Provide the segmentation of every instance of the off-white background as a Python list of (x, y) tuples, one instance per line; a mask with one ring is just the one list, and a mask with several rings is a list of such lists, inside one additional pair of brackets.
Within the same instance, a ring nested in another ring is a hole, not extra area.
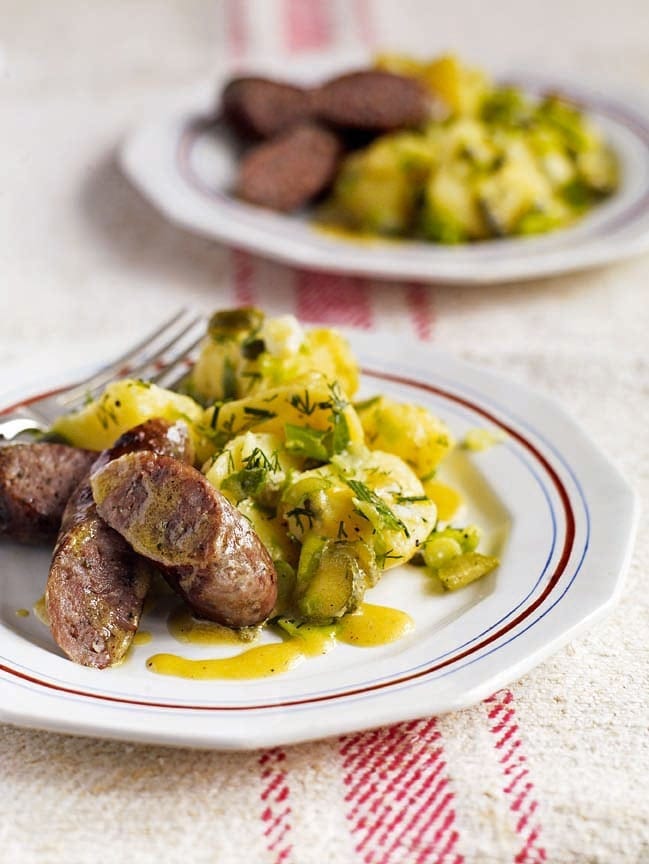
[[(164, 222), (128, 185), (115, 166), (114, 150), (128, 129), (199, 81), (209, 79), (226, 55), (221, 5), (199, 0), (78, 0), (0, 0), (0, 383), (5, 389), (47, 364), (48, 372), (104, 359), (182, 302), (208, 311), (231, 298), (230, 254), (216, 244), (186, 235)], [(237, 861), (238, 838), (251, 836), (248, 809), (257, 794), (251, 757), (169, 751), (0, 727), (0, 862), (131, 860)], [(624, 596), (615, 614), (513, 686), (549, 862), (649, 862), (649, 589), (649, 526), (644, 515)], [(562, 399), (647, 501), (649, 490), (649, 258), (645, 257), (600, 271), (535, 283), (479, 289), (431, 289), (434, 343)], [(479, 62), (573, 72), (649, 96), (649, 6), (646, 0), (567, 0), (434, 3), (386, 0), (371, 4), (380, 43), (432, 53), (451, 47)], [(484, 715), (480, 707), (440, 720), (456, 791), (466, 862), (511, 861), (508, 836), (497, 828), (506, 804), (501, 790), (482, 788)], [(325, 816), (338, 806), (336, 764), (332, 744), (324, 743), (289, 750), (299, 852), (297, 864), (327, 860), (317, 839), (332, 830)], [(269, 308), (290, 307), (293, 274), (277, 265), (258, 266)], [(346, 863), (350, 847), (330, 836), (328, 861)], [(372, 299), (377, 310), (394, 306), (394, 290), (377, 286)], [(277, 24), (272, 2), (256, 0), (250, 4), (271, 28)], [(405, 316), (392, 321), (401, 334), (411, 335)]]

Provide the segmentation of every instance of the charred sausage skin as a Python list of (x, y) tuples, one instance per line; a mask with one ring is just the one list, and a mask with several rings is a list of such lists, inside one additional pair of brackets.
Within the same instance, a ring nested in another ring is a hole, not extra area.
[(230, 126), (245, 136), (262, 139), (262, 143), (246, 152), (240, 162), (235, 192), (238, 197), (250, 203), (280, 212), (290, 212), (307, 204), (327, 189), (333, 181), (344, 150), (353, 146), (354, 136), (370, 136), (422, 124), (431, 114), (431, 96), (417, 79), (378, 69), (363, 69), (330, 79), (320, 86), (304, 88), (262, 77), (233, 78), (224, 88), (221, 103), (221, 115)]
[(277, 575), (269, 554), (245, 517), (195, 469), (172, 458), (158, 453), (138, 452), (127, 454), (92, 472), (91, 483), (98, 513), (113, 528), (120, 533), (137, 552), (153, 561), (198, 616), (235, 628), (259, 624), (267, 618), (274, 606), (277, 594)]
[(236, 130), (245, 135), (260, 138), (270, 138), (285, 131), (297, 123), (309, 119), (311, 113), (309, 92), (301, 87), (260, 77), (249, 76), (231, 79), (223, 90), (221, 105), (222, 115)]
[(67, 501), (96, 458), (97, 453), (55, 443), (38, 442), (3, 446), (0, 450), (0, 534), (19, 542), (29, 544), (37, 544), (55, 541)]
[[(88, 472), (71, 497), (65, 509), (49, 573), (46, 592), (46, 606), (54, 639), (70, 659), (85, 666), (104, 668), (117, 664), (124, 656), (138, 627), (144, 601), (150, 582), (150, 568), (147, 562), (141, 559), (121, 536), (107, 525), (96, 512)], [(192, 461), (193, 451), (185, 423), (170, 424), (163, 420), (149, 420), (122, 435), (111, 450), (102, 451), (93, 464), (98, 469), (126, 453), (136, 450), (154, 450)]]
[(277, 211), (288, 212), (302, 207), (326, 189), (335, 175), (343, 149), (341, 140), (335, 133), (314, 123), (303, 123), (272, 140), (264, 142), (246, 153), (240, 162), (236, 191), (237, 196), (250, 203)]
[(385, 71), (372, 69), (353, 72), (332, 79), (311, 92), (312, 113), (323, 121), (334, 126), (353, 129), (369, 130), (378, 133), (387, 132), (418, 125), (424, 122), (430, 114), (430, 97), (424, 87), (417, 80)]

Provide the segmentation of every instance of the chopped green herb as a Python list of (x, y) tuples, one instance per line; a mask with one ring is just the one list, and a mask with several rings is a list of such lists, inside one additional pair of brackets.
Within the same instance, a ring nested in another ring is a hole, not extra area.
[(266, 409), (257, 408), (252, 406), (245, 406), (243, 410), (244, 414), (245, 414), (259, 418), (261, 420), (269, 420), (277, 416), (276, 412), (273, 412)]
[(268, 472), (276, 472), (280, 470), (279, 458), (277, 451), (274, 451), (270, 460), (261, 448), (255, 447), (251, 454), (244, 459), (243, 462), (247, 470), (257, 469), (261, 469)]
[(325, 440), (328, 435), (327, 431), (314, 429), (308, 426), (300, 426), (293, 424), (285, 424), (286, 447), (290, 452), (325, 463), (331, 456)]
[(317, 403), (311, 402), (309, 391), (305, 389), (304, 394), (304, 398), (297, 394), (295, 394), (291, 397), (290, 402), (291, 406), (297, 409), (299, 413), (309, 416), (315, 411), (318, 406)]
[(222, 384), (223, 400), (228, 401), (236, 398), (237, 394), (237, 380), (235, 367), (231, 359), (226, 356), (223, 363)]
[(371, 505), (384, 523), (386, 527), (395, 530), (403, 531), (407, 538), (410, 536), (409, 532), (405, 524), (398, 518), (381, 498), (364, 484), (359, 481), (351, 479), (344, 480), (352, 490), (356, 498), (360, 501)]
[[(313, 527), (314, 521), (316, 515), (312, 508), (308, 499), (305, 499), (304, 506), (299, 506), (294, 508), (286, 513), (286, 517), (293, 517), (297, 522), (299, 527), (302, 532)], [(305, 525), (302, 524), (302, 518), (305, 518)]]

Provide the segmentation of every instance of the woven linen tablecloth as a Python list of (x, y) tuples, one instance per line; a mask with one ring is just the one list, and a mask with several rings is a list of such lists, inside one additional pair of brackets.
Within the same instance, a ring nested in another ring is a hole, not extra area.
[[(434, 54), (451, 48), (477, 63), (509, 63), (611, 79), (633, 92), (649, 91), (649, 11), (646, 0), (482, 3), (460, 0), (450, 4), (349, 0), (244, 0), (215, 4), (192, 0), (117, 0), (107, 3), (0, 0), (0, 293), (0, 383), (4, 389), (42, 374), (102, 361), (146, 331), (146, 323), (185, 303), (206, 312), (229, 303), (257, 303), (270, 312), (294, 312), (304, 320), (376, 330), (377, 339), (422, 339), (561, 400), (646, 499), (649, 488), (649, 365), (647, 359), (649, 257), (565, 278), (477, 289), (398, 285), (292, 270), (181, 232), (166, 222), (130, 188), (115, 166), (115, 147), (130, 128), (230, 59), (242, 65), (255, 56), (377, 45)], [(649, 764), (648, 591), (649, 531), (644, 517), (623, 596), (614, 614), (517, 682), (468, 710), (319, 742), (243, 754), (178, 750), (0, 727), (0, 862), (176, 861), (271, 864), (501, 864), (507, 862), (642, 864), (649, 861)]]

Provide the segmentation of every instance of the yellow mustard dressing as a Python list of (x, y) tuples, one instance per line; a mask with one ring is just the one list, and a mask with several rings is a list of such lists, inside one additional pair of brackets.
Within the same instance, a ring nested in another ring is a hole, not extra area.
[(21, 609), (17, 609), (15, 614), (19, 617), (25, 618), (29, 616), (30, 613), (28, 609), (20, 608)]
[(438, 518), (443, 521), (448, 521), (452, 519), (459, 509), (463, 502), (462, 496), (457, 490), (452, 487), (437, 481), (432, 480), (424, 483), (424, 488), (426, 495), (436, 504)]
[[(278, 629), (283, 638), (282, 642), (252, 647), (238, 654), (226, 658), (194, 660), (168, 653), (155, 654), (147, 660), (147, 668), (158, 674), (194, 679), (248, 679), (268, 677), (286, 672), (308, 658), (323, 655), (333, 648), (337, 640), (358, 647), (371, 647), (391, 643), (404, 636), (413, 629), (414, 623), (409, 615), (396, 609), (363, 603), (358, 611), (344, 618), (336, 624), (321, 626), (304, 625), (296, 628), (293, 634), (289, 635)], [(197, 621), (187, 613), (190, 625), (185, 621), (181, 641), (202, 644), (211, 643), (204, 638), (203, 624), (207, 624), (207, 629), (216, 626)], [(182, 620), (181, 613), (175, 613), (174, 623), (170, 623), (170, 630), (174, 635), (178, 620)], [(241, 641), (236, 633), (234, 641)]]
[(38, 600), (37, 600), (33, 607), (33, 611), (36, 617), (45, 625), (49, 627), (50, 623), (49, 616), (47, 610), (45, 594)]
[(308, 657), (326, 653), (334, 644), (333, 627), (303, 627), (298, 635), (289, 637), (280, 643), (255, 646), (231, 657), (214, 659), (198, 660), (187, 659), (173, 654), (155, 654), (147, 660), (147, 668), (156, 673), (191, 679), (248, 679), (268, 677), (286, 672)]
[(411, 617), (406, 613), (393, 608), (369, 604), (362, 604), (359, 610), (344, 617), (336, 626), (336, 640), (360, 647), (373, 647), (391, 643), (403, 637), (414, 628), (414, 623)]
[(152, 634), (148, 631), (141, 630), (136, 632), (134, 636), (131, 644), (136, 647), (148, 644), (152, 641)]
[(253, 629), (251, 638), (239, 631), (202, 619), (195, 618), (185, 606), (180, 606), (169, 614), (167, 625), (170, 633), (179, 642), (195, 644), (239, 644), (254, 641), (258, 634)]

